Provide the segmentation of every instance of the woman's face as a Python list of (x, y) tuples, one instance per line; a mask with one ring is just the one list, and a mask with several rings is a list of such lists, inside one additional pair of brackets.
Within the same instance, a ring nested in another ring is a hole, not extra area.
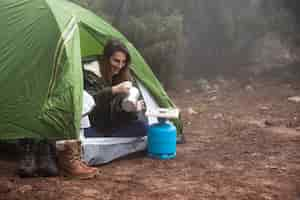
[(114, 53), (110, 58), (110, 64), (112, 68), (112, 72), (114, 76), (115, 75), (119, 73), (121, 69), (125, 66), (127, 61), (126, 60), (126, 54), (120, 51), (118, 51)]

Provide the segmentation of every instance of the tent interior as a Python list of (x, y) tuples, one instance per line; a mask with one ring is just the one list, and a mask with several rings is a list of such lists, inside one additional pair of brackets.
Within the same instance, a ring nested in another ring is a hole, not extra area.
[[(87, 26), (83, 25), (84, 26), (79, 26), (80, 34), (80, 39), (81, 57), (83, 70), (87, 70), (90, 71), (99, 76), (100, 74), (99, 67), (100, 67), (98, 62), (97, 61), (97, 56), (103, 52), (103, 48), (105, 44), (103, 41), (106, 41), (102, 35)], [(136, 79), (137, 78), (133, 76), (141, 93), (142, 98), (145, 100), (146, 107), (149, 108), (153, 109), (155, 108), (159, 108), (159, 106), (156, 102), (155, 99), (148, 91), (141, 82)], [(149, 124), (152, 124), (157, 122), (157, 118), (149, 117), (148, 122), (149, 120)]]
[(80, 39), (81, 57), (83, 58), (94, 55), (96, 55), (103, 51), (103, 47), (105, 45), (100, 42), (104, 40), (102, 39), (101, 41), (101, 35), (87, 26), (86, 26), (81, 23), (80, 24), (79, 28), (80, 34)]
[[(80, 139), (82, 142), (82, 156), (83, 160), (90, 165), (96, 165), (103, 164), (109, 162), (114, 159), (127, 155), (134, 152), (141, 151), (146, 149), (147, 141), (147, 137), (134, 137), (130, 138), (120, 137), (102, 137), (100, 132), (98, 137), (86, 137), (84, 133), (85, 129), (83, 127), (80, 132)], [(101, 76), (99, 69), (99, 63), (96, 56), (102, 53), (104, 44), (100, 42), (104, 40), (100, 34), (86, 26), (80, 26), (80, 35), (81, 55), (83, 70), (91, 71), (98, 76)], [(146, 106), (148, 108), (154, 109), (159, 107), (152, 95), (148, 91), (143, 85), (142, 83), (135, 79), (136, 82)], [(153, 117), (147, 117), (147, 121), (149, 125), (157, 122), (158, 120)]]

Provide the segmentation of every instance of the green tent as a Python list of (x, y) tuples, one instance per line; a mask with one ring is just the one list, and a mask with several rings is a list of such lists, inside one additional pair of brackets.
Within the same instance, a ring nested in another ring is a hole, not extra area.
[[(81, 59), (87, 56), (99, 54), (107, 40), (113, 37), (122, 40), (128, 48), (132, 57), (132, 64), (131, 68), (134, 75), (149, 91), (161, 107), (175, 107), (149, 67), (138, 52), (126, 38), (109, 24), (89, 11), (65, 0), (0, 0), (0, 25), (1, 29), (0, 36), (0, 82), (1, 86), (0, 109), (0, 139), (16, 139), (29, 137), (61, 139), (76, 138), (79, 132), (82, 106), (83, 80)], [(174, 120), (180, 134), (181, 132), (181, 120)]]

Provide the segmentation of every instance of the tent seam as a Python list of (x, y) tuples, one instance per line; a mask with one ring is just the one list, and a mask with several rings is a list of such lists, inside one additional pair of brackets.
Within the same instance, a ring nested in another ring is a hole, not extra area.
[(50, 97), (54, 89), (55, 84), (55, 80), (57, 76), (59, 63), (60, 63), (63, 53), (63, 49), (66, 45), (73, 35), (75, 31), (78, 26), (77, 25), (76, 17), (74, 16), (72, 16), (72, 17), (66, 28), (61, 35), (61, 36), (57, 44), (57, 45), (54, 57), (54, 63), (53, 68), (52, 75), (49, 86), (48, 91), (48, 98)]

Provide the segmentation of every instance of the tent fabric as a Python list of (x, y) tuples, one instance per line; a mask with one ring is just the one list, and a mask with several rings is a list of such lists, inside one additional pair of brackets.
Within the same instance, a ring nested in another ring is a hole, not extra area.
[[(140, 54), (126, 38), (109, 24), (89, 11), (66, 0), (6, 0), (0, 2), (0, 25), (3, 29), (0, 33), (0, 79), (1, 89), (0, 108), (1, 112), (0, 119), (0, 139), (9, 139), (32, 138), (65, 139), (78, 138), (81, 116), (83, 87), (81, 59), (83, 57), (101, 53), (106, 42), (112, 37), (120, 39), (128, 48), (132, 57), (131, 69), (138, 80), (142, 82), (156, 100), (161, 107), (174, 107), (174, 105), (149, 67)], [(180, 134), (182, 131), (181, 120), (174, 120)]]

